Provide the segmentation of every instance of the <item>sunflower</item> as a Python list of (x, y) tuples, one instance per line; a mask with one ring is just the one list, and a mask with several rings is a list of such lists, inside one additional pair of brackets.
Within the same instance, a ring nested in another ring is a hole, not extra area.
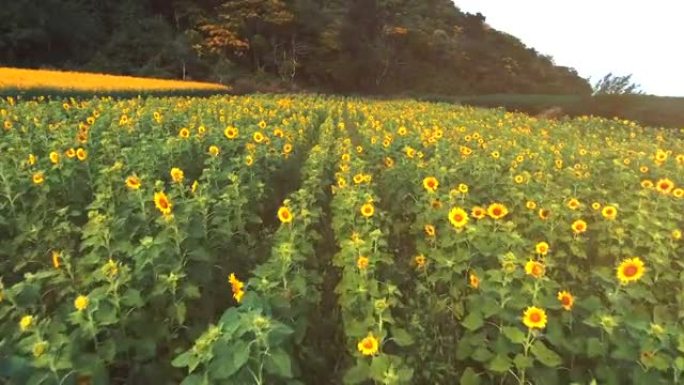
[(88, 307), (89, 303), (89, 299), (88, 297), (83, 295), (79, 295), (74, 301), (74, 306), (76, 310), (80, 312), (84, 310)]
[(88, 155), (86, 150), (82, 148), (78, 148), (76, 151), (76, 156), (78, 160), (83, 161), (87, 159), (87, 155)]
[(191, 189), (191, 193), (195, 194), (199, 187), (199, 182), (196, 180), (192, 182)]
[(236, 139), (239, 134), (239, 130), (235, 127), (233, 126), (229, 126), (225, 128), (224, 132), (224, 136), (228, 139)]
[(469, 219), (467, 212), (461, 208), (457, 207), (451, 209), (448, 214), (449, 220), (454, 227), (458, 229), (462, 228), (468, 223)]
[(243, 297), (245, 293), (244, 288), (244, 283), (238, 279), (234, 273), (230, 273), (228, 280), (231, 286), (231, 289), (233, 293), (233, 298), (239, 303), (241, 302)]
[(560, 301), (561, 305), (566, 311), (570, 311), (572, 308), (574, 304), (575, 299), (574, 297), (570, 292), (566, 291), (560, 291), (557, 295), (557, 299)]
[(293, 218), (293, 216), (289, 208), (285, 206), (281, 206), (278, 210), (277, 215), (281, 223), (288, 223), (292, 222)]
[(672, 230), (671, 235), (671, 237), (675, 240), (680, 240), (682, 237), (682, 231), (678, 229), (674, 229), (676, 230)]
[(649, 169), (648, 168), (647, 166), (641, 166), (640, 169), (639, 169), (641, 173), (647, 173)]
[(49, 155), (50, 162), (54, 164), (58, 164), (60, 159), (60, 156), (58, 152), (54, 151), (51, 151)]
[(475, 272), (471, 272), (469, 275), (469, 283), (470, 287), (476, 289), (479, 287), (480, 283), (480, 278), (477, 276)]
[(384, 163), (387, 168), (391, 168), (393, 167), (395, 163), (393, 159), (389, 157), (387, 157), (384, 159)]
[(37, 172), (32, 175), (32, 181), (35, 185), (39, 185), (43, 184), (45, 179), (44, 177), (44, 173), (41, 171)]
[(652, 181), (650, 180), (642, 180), (640, 184), (641, 184), (642, 188), (650, 189), (654, 187), (654, 185)]
[(672, 192), (673, 196), (677, 198), (681, 198), (684, 197), (684, 189), (680, 188), (675, 188)]
[(500, 153), (497, 151), (493, 151), (490, 155), (495, 159), (499, 159), (500, 157)]
[(542, 255), (546, 255), (548, 253), (549, 249), (549, 244), (546, 242), (540, 242), (535, 245), (535, 249), (537, 253), (538, 254)]
[(476, 206), (472, 208), (471, 213), (472, 217), (476, 219), (480, 219), (484, 218), (487, 214), (487, 212), (484, 208), (479, 206)]
[(422, 254), (421, 254), (414, 257), (414, 262), (417, 268), (424, 268), (424, 265), (425, 267), (427, 261), (425, 256)]
[(574, 198), (573, 198), (569, 200), (567, 204), (567, 207), (573, 210), (575, 210), (579, 208), (580, 207), (580, 203), (578, 199)]
[(378, 352), (379, 346), (379, 342), (377, 338), (373, 336), (373, 334), (369, 332), (367, 336), (358, 343), (357, 348), (360, 353), (365, 356), (370, 356), (374, 355)]
[(546, 327), (547, 321), (547, 317), (546, 312), (542, 309), (537, 307), (531, 306), (526, 309), (523, 314), (523, 321), (524, 325), (531, 329), (542, 329)]
[(172, 205), (167, 196), (164, 192), (156, 192), (154, 195), (154, 201), (155, 205), (160, 212), (165, 215), (171, 215)]
[(190, 131), (186, 128), (181, 128), (178, 135), (180, 138), (185, 139), (189, 138), (190, 134)]
[(289, 154), (292, 152), (293, 146), (291, 143), (285, 143), (283, 146), (283, 150), (282, 150), (285, 155)]
[(31, 166), (35, 165), (35, 164), (37, 161), (37, 157), (33, 154), (29, 154), (28, 158), (27, 159), (27, 164)]
[(571, 227), (575, 234), (577, 234), (584, 233), (587, 229), (587, 223), (583, 220), (579, 219), (572, 223)]
[(65, 151), (65, 155), (70, 159), (75, 157), (76, 155), (76, 150), (74, 148), (70, 148)]
[(522, 184), (525, 180), (524, 176), (522, 175), (516, 175), (514, 178), (515, 183), (518, 184)]
[(614, 220), (617, 216), (617, 208), (613, 206), (609, 205), (603, 208), (601, 213), (603, 217), (609, 220)]
[(361, 184), (364, 180), (363, 174), (360, 173), (355, 175), (354, 174), (353, 181), (356, 184)]
[(644, 274), (645, 270), (645, 266), (643, 261), (638, 257), (624, 259), (617, 268), (616, 273), (617, 278), (620, 280), (621, 284), (625, 285), (631, 282), (635, 282), (639, 280)]
[(375, 209), (372, 203), (366, 203), (360, 208), (360, 212), (364, 217), (368, 218), (374, 215)]
[(369, 264), (369, 258), (365, 256), (359, 256), (356, 263), (359, 270), (365, 270), (368, 268)]
[(494, 203), (489, 205), (487, 209), (488, 215), (492, 218), (497, 220), (502, 218), (506, 216), (508, 214), (508, 210), (506, 206), (500, 203)]
[(131, 190), (137, 190), (139, 189), (141, 185), (141, 181), (140, 180), (137, 176), (133, 175), (126, 177), (125, 183), (126, 187)]
[(601, 208), (601, 204), (598, 202), (593, 202), (591, 205), (592, 209), (597, 211)]
[(245, 163), (247, 166), (251, 166), (254, 162), (254, 159), (252, 155), (247, 155), (245, 158)]
[(35, 321), (34, 317), (30, 315), (24, 315), (20, 320), (19, 324), (21, 332), (26, 331), (32, 327), (34, 325)]
[(674, 187), (674, 183), (669, 179), (666, 178), (658, 180), (655, 186), (657, 191), (663, 194), (668, 194), (672, 191)]
[(265, 129), (267, 125), (267, 123), (263, 120), (261, 120), (258, 124), (258, 125), (260, 129)]
[(182, 183), (184, 178), (184, 172), (179, 168), (175, 167), (171, 169), (170, 174), (171, 177), (174, 183)]
[(539, 262), (531, 260), (529, 260), (525, 265), (525, 271), (527, 275), (531, 275), (535, 278), (540, 278), (544, 275), (545, 271), (545, 268), (543, 264)]
[(463, 194), (464, 194), (468, 193), (469, 189), (469, 187), (467, 184), (461, 183), (458, 186), (458, 191)]
[(54, 250), (51, 252), (51, 256), (52, 264), (55, 269), (59, 269), (61, 264), (61, 252)]
[(215, 145), (211, 145), (208, 150), (208, 151), (210, 155), (215, 157), (219, 155), (220, 151), (219, 147)]
[(436, 233), (436, 230), (434, 226), (430, 224), (428, 224), (424, 226), (424, 230), (425, 234), (429, 237), (434, 237)]
[(432, 193), (436, 192), (437, 188), (438, 188), (439, 184), (438, 180), (434, 177), (430, 176), (423, 179), (423, 186), (428, 192)]
[(536, 209), (537, 206), (535, 202), (533, 201), (527, 201), (526, 204), (526, 208), (530, 210), (532, 210)]

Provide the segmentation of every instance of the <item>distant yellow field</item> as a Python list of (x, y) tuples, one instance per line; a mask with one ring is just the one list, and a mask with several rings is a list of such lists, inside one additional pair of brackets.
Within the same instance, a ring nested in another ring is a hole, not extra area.
[(109, 75), (105, 74), (47, 70), (38, 70), (0, 67), (0, 90), (9, 89), (31, 90), (36, 89), (55, 89), (69, 91), (162, 91), (185, 90), (226, 90), (230, 88), (220, 84), (188, 81)]

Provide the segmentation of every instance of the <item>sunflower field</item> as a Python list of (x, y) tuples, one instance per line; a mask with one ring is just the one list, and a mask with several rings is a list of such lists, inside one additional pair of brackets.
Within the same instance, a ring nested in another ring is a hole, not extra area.
[(410, 101), (377, 101), (317, 96), (261, 96), (29, 99), (0, 99), (0, 382), (7, 384), (53, 385), (70, 384), (296, 385), (309, 384), (513, 384), (684, 384), (684, 131), (646, 128), (629, 121), (586, 118), (556, 121), (539, 120), (520, 114)]

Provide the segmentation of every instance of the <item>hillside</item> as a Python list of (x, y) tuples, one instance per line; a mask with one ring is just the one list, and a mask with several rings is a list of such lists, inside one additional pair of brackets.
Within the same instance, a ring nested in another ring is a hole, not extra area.
[(236, 83), (247, 91), (269, 82), (278, 88), (303, 88), (333, 92), (375, 94), (401, 93), (430, 94), (530, 93), (545, 94), (588, 94), (591, 86), (571, 69), (554, 65), (551, 59), (522, 44), (517, 38), (489, 28), (483, 16), (463, 13), (449, 0), (410, 1), (406, 0), (193, 0), (164, 1), (160, 0), (85, 0), (77, 2), (23, 0), (11, 2), (0, 9), (0, 19), (12, 21), (0, 26), (0, 63), (10, 66), (94, 71), (129, 75), (192, 79)]

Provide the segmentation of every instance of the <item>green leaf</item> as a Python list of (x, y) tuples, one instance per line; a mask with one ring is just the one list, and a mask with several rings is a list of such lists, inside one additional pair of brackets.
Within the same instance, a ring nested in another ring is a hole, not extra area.
[(362, 361), (357, 361), (357, 364), (353, 367), (347, 370), (343, 378), (343, 383), (349, 385), (358, 384), (369, 379), (370, 375), (370, 367), (366, 362)]
[(546, 347), (542, 341), (536, 341), (533, 345), (531, 349), (531, 353), (543, 364), (550, 367), (555, 367), (559, 366), (562, 362), (561, 358), (558, 354), (551, 350)]
[(384, 379), (385, 373), (389, 368), (391, 364), (389, 357), (386, 355), (381, 355), (373, 358), (371, 363), (370, 370), (370, 374), (373, 379), (380, 382)]
[(534, 363), (534, 360), (530, 357), (525, 356), (521, 354), (517, 354), (514, 359), (514, 363), (517, 369), (525, 369), (533, 367)]
[(197, 374), (192, 374), (184, 379), (181, 383), (180, 385), (201, 385), (203, 379), (201, 375)]
[(587, 338), (587, 355), (589, 358), (593, 358), (605, 355), (606, 351), (606, 347), (599, 339), (595, 337)]
[(292, 378), (292, 365), (291, 360), (289, 354), (282, 349), (279, 348), (272, 351), (270, 355), (266, 357), (265, 363), (265, 367), (266, 371), (270, 373), (278, 376), (284, 378)]
[(499, 373), (503, 373), (508, 371), (511, 365), (511, 361), (507, 356), (499, 354), (491, 361), (489, 365), (489, 369), (495, 372)]
[(403, 347), (413, 345), (414, 341), (410, 334), (405, 330), (401, 328), (393, 327), (391, 330), (393, 339), (398, 345)]
[(478, 347), (472, 355), (471, 358), (477, 361), (482, 362), (486, 362), (490, 360), (494, 355), (494, 354), (484, 347)]
[(469, 314), (462, 322), (463, 326), (470, 331), (475, 331), (483, 326), (484, 322), (482, 315), (478, 312), (474, 311)]
[(526, 341), (526, 335), (519, 328), (515, 327), (504, 327), (502, 330), (504, 335), (512, 342), (516, 344), (521, 344)]
[(178, 368), (187, 367), (189, 362), (190, 357), (192, 353), (190, 351), (186, 351), (175, 358), (171, 363), (172, 366)]
[(233, 347), (234, 354), (233, 359), (233, 363), (238, 369), (242, 367), (248, 360), (250, 355), (250, 351), (249, 346), (246, 342), (242, 341), (238, 341), (240, 342), (235, 343)]
[(477, 374), (472, 368), (468, 367), (464, 371), (461, 376), (459, 384), (462, 385), (479, 385), (481, 381), (480, 382), (480, 378)]
[(144, 303), (139, 290), (133, 289), (128, 289), (121, 298), (122, 304), (132, 307), (143, 307)]

